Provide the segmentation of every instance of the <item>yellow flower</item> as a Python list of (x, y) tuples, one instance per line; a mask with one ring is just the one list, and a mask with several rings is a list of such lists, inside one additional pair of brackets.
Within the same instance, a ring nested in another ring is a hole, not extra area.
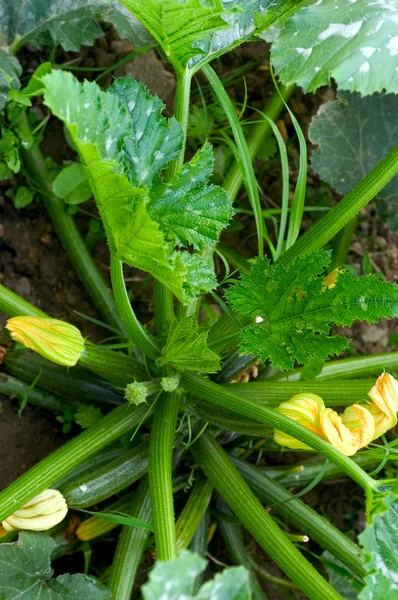
[(46, 489), (26, 503), (23, 507), (19, 509), (5, 520), (1, 524), (5, 531), (24, 530), (45, 531), (50, 529), (62, 521), (66, 516), (68, 509), (65, 499), (58, 490)]
[[(281, 404), (276, 410), (283, 415), (288, 417), (321, 436), (321, 431), (319, 427), (318, 418), (319, 412), (324, 408), (324, 403), (321, 397), (315, 394), (309, 393), (302, 393), (294, 396), (288, 401)], [(274, 440), (281, 445), (293, 449), (313, 450), (309, 446), (289, 435), (279, 430), (275, 430), (274, 435)]]
[(33, 350), (44, 357), (56, 363), (66, 366), (75, 366), (84, 349), (84, 340), (79, 330), (74, 326), (62, 321), (55, 319), (27, 316), (25, 317), (16, 317), (12, 318), (7, 321), (6, 328), (10, 331), (12, 339), (20, 343)]
[(355, 404), (346, 408), (342, 416), (330, 408), (326, 408), (319, 412), (319, 422), (322, 433), (322, 437), (328, 441), (340, 451), (347, 456), (352, 456), (361, 448), (366, 446), (374, 439), (375, 423), (372, 415), (365, 407)]
[(397, 424), (398, 398), (398, 383), (393, 376), (387, 373), (383, 373), (378, 379), (368, 394), (373, 402), (365, 406), (372, 414), (375, 421), (375, 432), (374, 439), (383, 434)]

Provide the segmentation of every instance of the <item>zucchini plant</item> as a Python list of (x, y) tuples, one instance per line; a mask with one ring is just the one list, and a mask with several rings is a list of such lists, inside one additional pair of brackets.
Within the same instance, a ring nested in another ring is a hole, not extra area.
[[(398, 12), (395, 0), (146, 0), (73, 0), (69, 3), (1, 0), (0, 5), (0, 172), (2, 180), (25, 179), (12, 197), (19, 210), (39, 195), (62, 243), (115, 343), (92, 344), (74, 325), (55, 319), (5, 287), (0, 285), (0, 309), (6, 316), (5, 339), (20, 346), (6, 353), (0, 391), (56, 412), (68, 431), (75, 422), (85, 429), (0, 492), (1, 543), (0, 548), (0, 596), (5, 598), (72, 597), (130, 598), (145, 551), (153, 547), (157, 561), (148, 581), (139, 592), (144, 599), (227, 598), (264, 600), (261, 577), (282, 590), (288, 598), (377, 600), (395, 598), (398, 563), (396, 554), (398, 487), (394, 476), (395, 440), (382, 437), (397, 424), (398, 383), (388, 371), (397, 371), (397, 353), (335, 359), (350, 347), (350, 341), (333, 328), (398, 317), (398, 287), (377, 274), (358, 275), (345, 264), (346, 255), (333, 241), (342, 231), (348, 246), (355, 217), (376, 197), (380, 212), (393, 228), (398, 151), (396, 130), (392, 125), (398, 70)], [(74, 52), (103, 34), (98, 16), (111, 23), (135, 48), (117, 66), (154, 47), (176, 76), (174, 115), (166, 116), (163, 101), (132, 77), (118, 77), (107, 87), (75, 75), (68, 64), (55, 65), (57, 47)], [(248, 134), (214, 65), (242, 43), (272, 41), (270, 61), (276, 92)], [(310, 139), (320, 147), (313, 153), (312, 167), (344, 197), (302, 234), (307, 188), (307, 144), (299, 122), (286, 103), (297, 85), (310, 93), (334, 78), (339, 98), (321, 108), (310, 128)], [(367, 524), (357, 544), (299, 498), (322, 480), (345, 476), (361, 487)], [(214, 182), (215, 149), (208, 140), (195, 148), (189, 128), (193, 83), (201, 72), (228, 126), (234, 160), (221, 182)], [(272, 133), (276, 138), (282, 169), (282, 195), (274, 230), (268, 229), (255, 172), (255, 158)], [(50, 559), (82, 548), (122, 526), (113, 557), (100, 573), (53, 576)], [(69, 210), (93, 196), (110, 251), (111, 291), (94, 262)], [(44, 121), (34, 125), (31, 107), (39, 96), (51, 116), (60, 120), (77, 158), (63, 170), (50, 168), (39, 148)], [(245, 186), (257, 242), (257, 254), (246, 260), (219, 238), (231, 226), (241, 185)], [(143, 323), (134, 312), (134, 290), (126, 286), (124, 265), (141, 270), (152, 283), (154, 320)], [(204, 556), (217, 526), (235, 566), (202, 585)], [(289, 200), (289, 165), (285, 142), (274, 121), (284, 108), (289, 112), (300, 152), (296, 184)], [(257, 468), (255, 456), (277, 456), (288, 448), (317, 454), (299, 466)], [(26, 42), (47, 48), (47, 58), (25, 83), (19, 53)], [(263, 571), (245, 543), (249, 535), (283, 572), (280, 578)], [(315, 565), (301, 545), (308, 537), (317, 544), (319, 562)], [(202, 317), (211, 297), (221, 308), (210, 320)], [(257, 381), (234, 383), (240, 375), (249, 380), (249, 373), (259, 375)], [(79, 514), (79, 526), (67, 528), (72, 513)], [(223, 279), (215, 257), (219, 256), (227, 272)], [(307, 535), (292, 535), (290, 526)], [(22, 572), (15, 587), (13, 573)]]

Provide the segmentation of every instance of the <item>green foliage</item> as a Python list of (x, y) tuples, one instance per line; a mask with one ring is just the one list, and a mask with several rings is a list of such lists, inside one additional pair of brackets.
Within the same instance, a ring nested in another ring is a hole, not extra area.
[(357, 598), (360, 600), (395, 600), (398, 595), (398, 582), (397, 578), (398, 568), (398, 504), (391, 504), (388, 510), (379, 514), (374, 517), (373, 523), (367, 525), (364, 531), (360, 534), (359, 539), (364, 551), (366, 562), (366, 567), (369, 573), (365, 578), (366, 585)]
[(92, 45), (96, 38), (103, 36), (103, 32), (96, 19), (100, 16), (113, 24), (122, 38), (126, 38), (133, 42), (136, 48), (146, 45), (151, 41), (149, 34), (137, 19), (116, 0), (70, 0), (64, 3), (57, 0), (3, 0), (0, 4), (0, 111), (4, 106), (10, 92), (13, 99), (30, 106), (26, 95), (20, 95), (14, 90), (19, 90), (20, 84), (19, 80), (22, 70), (18, 60), (12, 54), (17, 52), (27, 41), (37, 46), (48, 45), (61, 45), (65, 51), (78, 51), (82, 45)]
[(14, 204), (15, 208), (20, 209), (25, 207), (31, 204), (34, 198), (35, 192), (31, 189), (24, 186), (19, 186), (15, 194), (12, 199)]
[(283, 83), (287, 85), (296, 83), (303, 87), (305, 91), (313, 91), (322, 85), (328, 85), (332, 76), (341, 89), (370, 94), (383, 91), (398, 92), (398, 80), (395, 69), (398, 65), (398, 8), (395, 0), (359, 0), (347, 2), (347, 0), (307, 0), (286, 22), (282, 28), (279, 38), (273, 43), (271, 55), (273, 64)]
[[(3, 109), (8, 98), (10, 90), (14, 89), (18, 90), (20, 86), (19, 77), (22, 73), (22, 69), (18, 60), (14, 57), (7, 54), (4, 50), (0, 49), (0, 110)], [(1, 7), (0, 12), (1, 14)]]
[(92, 194), (87, 175), (83, 166), (78, 163), (74, 163), (62, 169), (53, 182), (52, 188), (54, 193), (57, 197), (61, 198), (68, 204), (74, 205), (83, 203), (92, 197)]
[(101, 409), (92, 405), (81, 405), (78, 410), (75, 414), (75, 420), (83, 429), (87, 429), (93, 426), (101, 419), (103, 415)]
[[(148, 0), (144, 3), (139, 0), (121, 0), (124, 5), (141, 21), (161, 46), (166, 56), (177, 70), (189, 68), (194, 72), (214, 58), (249, 39), (254, 38), (254, 34), (264, 30), (276, 21), (283, 12), (283, 0)], [(261, 22), (256, 20), (262, 18)]]
[[(142, 27), (136, 20), (135, 23), (120, 6), (119, 2), (111, 0), (71, 0), (61, 3), (57, 0), (4, 0), (0, 5), (0, 39), (4, 49), (10, 49), (14, 52), (21, 47), (28, 41), (38, 46), (49, 44), (61, 45), (67, 51), (79, 51), (81, 45), (92, 45), (95, 39), (103, 35), (103, 31), (96, 21), (98, 16), (115, 23), (116, 27), (122, 25), (121, 35), (126, 35), (130, 31), (130, 39), (134, 42), (149, 38), (142, 33)], [(122, 24), (122, 19), (128, 22)]]
[(158, 561), (150, 573), (149, 582), (142, 587), (143, 600), (158, 600), (162, 598), (169, 600), (250, 600), (252, 597), (249, 580), (249, 571), (243, 567), (233, 567), (225, 570), (221, 573), (216, 575), (214, 579), (204, 584), (196, 595), (194, 592), (195, 578), (204, 572), (207, 563), (202, 557), (187, 550), (183, 550), (176, 559), (165, 562)]
[[(371, 171), (398, 142), (398, 129), (393, 126), (398, 110), (398, 96), (391, 94), (374, 94), (368, 97), (361, 97), (358, 93), (340, 92), (337, 100), (326, 103), (312, 121), (309, 133), (312, 142), (320, 146), (312, 154), (312, 167), (320, 176), (325, 181), (343, 195), (347, 194), (356, 185)], [(391, 228), (398, 229), (398, 176), (395, 176), (383, 189), (378, 196), (377, 207), (379, 215), (384, 218)]]
[(87, 600), (110, 600), (112, 595), (107, 588), (93, 577), (81, 574), (70, 575), (64, 574), (52, 579), (53, 572), (50, 558), (55, 545), (54, 540), (48, 535), (44, 533), (20, 532), (18, 542), (0, 545), (0, 563), (1, 599), (6, 600), (13, 600), (19, 598), (26, 600), (49, 600), (56, 598), (60, 600), (70, 600), (83, 597)]
[(220, 357), (208, 348), (207, 341), (207, 331), (198, 331), (193, 318), (183, 318), (172, 322), (170, 326), (166, 343), (162, 353), (161, 364), (170, 365), (180, 371), (196, 371), (206, 373), (212, 373), (220, 370)]
[(357, 319), (375, 323), (380, 317), (393, 317), (398, 315), (398, 285), (380, 281), (376, 276), (353, 278), (349, 272), (336, 270), (325, 277), (321, 276), (330, 261), (330, 252), (321, 251), (297, 259), (290, 266), (272, 265), (267, 257), (257, 259), (249, 274), (243, 275), (240, 280), (226, 291), (227, 298), (234, 309), (250, 317), (261, 317), (264, 321), (244, 328), (241, 334), (241, 352), (247, 354), (252, 353), (264, 361), (269, 359), (272, 365), (284, 370), (293, 368), (295, 361), (306, 365), (311, 359), (324, 360), (327, 356), (338, 354), (348, 346), (350, 340), (338, 335), (329, 335), (332, 325), (349, 326)]
[(178, 155), (182, 142), (181, 128), (174, 119), (168, 120), (161, 115), (163, 105), (160, 100), (149, 95), (144, 86), (130, 78), (117, 80), (108, 92), (104, 92), (94, 83), (86, 82), (82, 85), (70, 74), (58, 70), (45, 77), (45, 102), (59, 118), (65, 122), (86, 168), (92, 190), (100, 211), (112, 252), (126, 263), (148, 272), (164, 284), (184, 303), (192, 301), (196, 295), (212, 290), (216, 285), (214, 270), (199, 254), (192, 254), (185, 250), (176, 250), (174, 246), (191, 244), (198, 249), (210, 249), (215, 245), (219, 232), (227, 225), (232, 213), (231, 203), (222, 189), (206, 183), (212, 172), (212, 149), (206, 144), (170, 183), (164, 185), (159, 176), (166, 163)]

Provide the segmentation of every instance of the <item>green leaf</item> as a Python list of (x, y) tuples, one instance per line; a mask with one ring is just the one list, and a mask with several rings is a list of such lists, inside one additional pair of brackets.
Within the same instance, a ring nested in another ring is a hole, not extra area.
[[(311, 141), (319, 146), (312, 154), (312, 167), (320, 176), (325, 181), (343, 195), (351, 191), (384, 157), (398, 142), (398, 128), (394, 126), (398, 112), (398, 96), (391, 94), (374, 94), (368, 97), (361, 97), (358, 93), (340, 92), (339, 99), (324, 104), (312, 121), (309, 133)], [(378, 196), (377, 203), (378, 213), (392, 229), (398, 230), (398, 176), (395, 176), (383, 189)]]
[(18, 542), (0, 545), (0, 564), (1, 598), (5, 600), (21, 599), (26, 600), (71, 600), (82, 597), (86, 600), (111, 600), (112, 594), (105, 586), (93, 577), (81, 574), (70, 575), (64, 574), (52, 579), (53, 572), (50, 559), (55, 543), (51, 537), (44, 533), (20, 532)]
[(103, 415), (100, 408), (96, 407), (92, 405), (81, 405), (78, 410), (75, 414), (75, 420), (83, 429), (87, 429), (93, 426), (101, 419)]
[(320, 251), (297, 259), (287, 267), (280, 264), (272, 266), (268, 258), (262, 257), (257, 259), (249, 274), (242, 275), (241, 279), (226, 291), (227, 299), (235, 310), (262, 321), (242, 329), (240, 349), (243, 354), (254, 354), (264, 361), (269, 359), (272, 365), (284, 370), (293, 368), (295, 361), (306, 365), (311, 359), (324, 360), (330, 355), (340, 354), (348, 345), (350, 341), (341, 336), (330, 336), (331, 325), (348, 326), (358, 319), (374, 322), (383, 317), (393, 317), (398, 315), (398, 286), (380, 280), (373, 275), (354, 279), (349, 272), (338, 269), (325, 277), (321, 276), (330, 261), (330, 252)]
[(142, 587), (143, 600), (158, 600), (163, 597), (168, 600), (248, 600), (252, 598), (249, 581), (249, 571), (243, 567), (233, 567), (225, 570), (221, 573), (216, 575), (214, 579), (204, 584), (196, 595), (194, 595), (195, 578), (204, 572), (207, 563), (202, 557), (187, 550), (183, 550), (176, 559), (165, 562), (157, 561), (149, 576), (149, 582)]
[(62, 199), (68, 204), (74, 205), (83, 203), (92, 197), (92, 193), (85, 169), (81, 164), (75, 163), (64, 168), (57, 176), (53, 182), (52, 187), (54, 194), (58, 197)]
[(45, 102), (59, 118), (65, 122), (85, 167), (106, 231), (111, 251), (126, 263), (150, 273), (167, 287), (184, 303), (192, 301), (197, 295), (212, 290), (216, 285), (214, 270), (201, 256), (174, 247), (191, 244), (200, 249), (213, 247), (222, 228), (226, 227), (232, 214), (232, 206), (225, 192), (219, 188), (206, 184), (212, 169), (212, 150), (207, 144), (182, 170), (169, 184), (163, 184), (160, 175), (167, 163), (178, 155), (182, 141), (181, 126), (173, 119), (168, 120), (161, 115), (163, 106), (160, 100), (149, 95), (143, 85), (127, 78), (119, 80), (105, 93), (94, 83), (86, 82), (82, 85), (69, 73), (55, 71), (43, 78), (46, 87)]
[(322, 555), (322, 561), (329, 576), (329, 581), (331, 585), (341, 596), (345, 600), (358, 600), (358, 594), (361, 590), (363, 586), (341, 561), (335, 558), (329, 551), (325, 551)]
[[(188, 68), (196, 71), (204, 64), (253, 37), (255, 32), (263, 30), (280, 17), (278, 9), (284, 0), (148, 0), (144, 3), (139, 0), (120, 0), (124, 5), (141, 21), (161, 46), (167, 57), (177, 70)], [(256, 28), (256, 20), (261, 12), (261, 17), (265, 17), (270, 11), (270, 17), (266, 22), (262, 22), (260, 28)]]
[(141, 21), (162, 47), (167, 57), (176, 68), (186, 68), (191, 58), (198, 56), (200, 51), (195, 44), (221, 29), (228, 27), (227, 23), (220, 17), (225, 14), (221, 0), (213, 0), (202, 4), (200, 0), (186, 0), (182, 3), (178, 0), (148, 0), (144, 3), (140, 0), (121, 0), (124, 5)]
[(3, 0), (0, 6), (0, 37), (1, 43), (5, 49), (11, 49), (14, 53), (28, 41), (36, 45), (50, 44), (61, 45), (65, 51), (79, 51), (81, 45), (92, 45), (95, 39), (103, 35), (103, 31), (96, 21), (98, 15), (114, 23), (116, 27), (121, 26), (121, 34), (127, 36), (135, 45), (146, 44), (148, 39), (141, 26), (138, 22), (127, 15), (116, 0), (68, 0), (68, 2), (59, 2), (59, 0)]
[(13, 203), (16, 209), (20, 209), (25, 207), (31, 204), (34, 198), (35, 192), (31, 189), (24, 186), (19, 186), (13, 199)]
[[(5, 51), (0, 49), (0, 110), (3, 109), (8, 98), (11, 89), (18, 90), (20, 86), (19, 77), (22, 72), (22, 68), (19, 62), (15, 57), (8, 55)], [(0, 8), (0, 15), (1, 13), (1, 6)]]
[(207, 343), (207, 337), (208, 333), (204, 331), (200, 332), (197, 328), (193, 318), (185, 318), (178, 320), (174, 320), (170, 326), (166, 344), (162, 352), (161, 363), (170, 365), (180, 371), (188, 370), (209, 373), (217, 372), (220, 368), (220, 357), (208, 348)]
[(340, 89), (358, 91), (364, 95), (385, 90), (389, 92), (398, 92), (398, 79), (396, 70), (398, 66), (398, 8), (396, 0), (358, 0), (354, 1), (340, 0), (307, 0), (283, 26), (279, 37), (272, 46), (271, 57), (276, 71), (285, 85), (296, 83), (303, 87), (304, 91), (315, 91), (320, 85), (329, 85), (332, 76)]
[(85, 512), (96, 517), (123, 525), (134, 527), (142, 528), (148, 530), (152, 532), (154, 531), (153, 527), (150, 523), (122, 513), (109, 513), (85, 510), (82, 512)]
[(362, 591), (358, 596), (359, 600), (395, 600), (398, 595), (398, 504), (391, 504), (387, 511), (375, 516), (372, 523), (367, 525), (364, 531), (360, 534), (359, 539), (360, 543), (364, 550), (366, 562), (365, 566), (369, 573), (365, 578), (366, 585)]
[(211, 145), (206, 142), (189, 163), (185, 164), (176, 179), (166, 185), (160, 186), (155, 192), (149, 212), (152, 218), (159, 222), (164, 232), (172, 232), (178, 245), (192, 244), (196, 249), (203, 249), (217, 243), (221, 230), (226, 227), (232, 215), (232, 209), (225, 192), (219, 186), (206, 184), (213, 171), (213, 151)]

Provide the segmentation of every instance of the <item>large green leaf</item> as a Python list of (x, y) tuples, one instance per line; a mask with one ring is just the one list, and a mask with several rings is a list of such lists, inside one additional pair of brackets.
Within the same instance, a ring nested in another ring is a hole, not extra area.
[[(374, 94), (368, 97), (361, 97), (358, 93), (340, 92), (338, 100), (326, 103), (312, 121), (309, 133), (311, 141), (319, 146), (312, 154), (312, 167), (321, 177), (341, 194), (345, 195), (369, 173), (398, 142), (398, 96), (393, 94)], [(387, 222), (391, 228), (398, 229), (398, 176), (395, 176), (378, 195), (378, 212)]]
[(293, 368), (295, 361), (305, 365), (312, 359), (324, 360), (327, 356), (338, 354), (348, 346), (349, 341), (341, 336), (330, 336), (331, 325), (349, 326), (357, 319), (375, 323), (379, 318), (398, 316), (398, 285), (378, 280), (376, 276), (371, 275), (354, 279), (349, 272), (335, 270), (325, 278), (321, 276), (330, 261), (330, 252), (320, 251), (297, 259), (287, 267), (281, 265), (271, 266), (269, 259), (265, 257), (258, 258), (249, 273), (244, 276), (226, 291), (227, 298), (235, 310), (260, 321), (242, 330), (240, 348), (242, 353), (257, 355), (263, 361), (269, 359), (272, 365), (284, 370)]
[(369, 94), (386, 90), (390, 92), (398, 92), (398, 6), (396, 0), (307, 0), (287, 21), (281, 30), (280, 36), (273, 44), (271, 55), (273, 64), (283, 83), (287, 85), (296, 83), (303, 87), (305, 91), (313, 91), (321, 85), (329, 85), (331, 76), (335, 79), (339, 88)]
[[(194, 70), (199, 69), (202, 64), (207, 62), (249, 39), (255, 34), (269, 26), (279, 17), (285, 0), (147, 0), (121, 0), (124, 5), (141, 21), (161, 46), (167, 57), (177, 69), (191, 68)], [(265, 17), (269, 12), (269, 18), (257, 21), (258, 16)]]
[(87, 171), (90, 183), (100, 211), (112, 252), (126, 263), (148, 272), (164, 284), (184, 303), (192, 301), (197, 295), (212, 290), (216, 285), (214, 270), (201, 256), (174, 247), (191, 244), (200, 249), (213, 248), (222, 228), (226, 227), (232, 214), (232, 208), (225, 191), (207, 184), (212, 170), (212, 149), (206, 145), (169, 184), (164, 184), (159, 175), (168, 162), (178, 155), (182, 142), (181, 126), (173, 119), (168, 120), (161, 115), (163, 105), (160, 100), (149, 95), (143, 85), (127, 78), (119, 80), (105, 93), (94, 83), (86, 82), (82, 85), (70, 74), (57, 70), (43, 78), (46, 88), (45, 101), (55, 114), (66, 123)]
[(74, 600), (82, 598), (86, 600), (111, 600), (112, 596), (111, 591), (93, 577), (81, 574), (70, 575), (65, 573), (52, 580), (53, 573), (50, 558), (55, 545), (54, 540), (48, 535), (44, 533), (20, 532), (18, 542), (0, 545), (0, 599), (5, 600)]
[(0, 5), (0, 111), (4, 106), (11, 88), (19, 89), (19, 76), (22, 70), (18, 60), (11, 55), (16, 52), (28, 41), (38, 46), (49, 44), (61, 45), (67, 51), (78, 51), (82, 45), (92, 45), (95, 39), (103, 35), (103, 31), (95, 19), (100, 16), (113, 24), (121, 37), (129, 39), (138, 48), (148, 44), (152, 39), (142, 24), (117, 0), (70, 0), (63, 2), (56, 0), (1, 0)]
[(4, 107), (11, 89), (19, 89), (20, 85), (19, 78), (22, 72), (22, 69), (19, 62), (15, 57), (11, 56), (4, 51), (0, 49), (0, 110)]
[(202, 557), (187, 550), (183, 550), (176, 559), (165, 562), (157, 561), (149, 576), (149, 582), (142, 587), (142, 592), (144, 600), (200, 600), (248, 600), (252, 598), (249, 581), (249, 571), (243, 567), (233, 567), (225, 570), (221, 573), (216, 575), (214, 579), (204, 584), (200, 589), (198, 593), (194, 595), (195, 578), (204, 572), (207, 563)]
[(398, 596), (398, 504), (391, 504), (388, 510), (375, 516), (372, 523), (367, 525), (364, 531), (360, 534), (359, 539), (364, 550), (366, 562), (366, 567), (369, 573), (365, 578), (366, 585), (359, 595), (359, 600), (395, 600)]
[(207, 331), (201, 332), (197, 329), (193, 318), (182, 318), (184, 319), (174, 320), (170, 325), (167, 340), (162, 352), (161, 364), (168, 364), (180, 371), (195, 371), (207, 373), (214, 373), (220, 369), (220, 357), (207, 347)]
[(63, 2), (56, 0), (3, 0), (0, 4), (0, 47), (11, 48), (14, 52), (28, 41), (38, 45), (53, 43), (62, 46), (65, 50), (78, 51), (81, 45), (92, 45), (95, 39), (103, 35), (103, 31), (94, 19), (99, 16), (115, 22), (115, 26), (120, 28), (121, 35), (127, 36), (138, 45), (147, 43), (148, 37), (140, 24), (126, 12), (117, 0), (70, 0)]

